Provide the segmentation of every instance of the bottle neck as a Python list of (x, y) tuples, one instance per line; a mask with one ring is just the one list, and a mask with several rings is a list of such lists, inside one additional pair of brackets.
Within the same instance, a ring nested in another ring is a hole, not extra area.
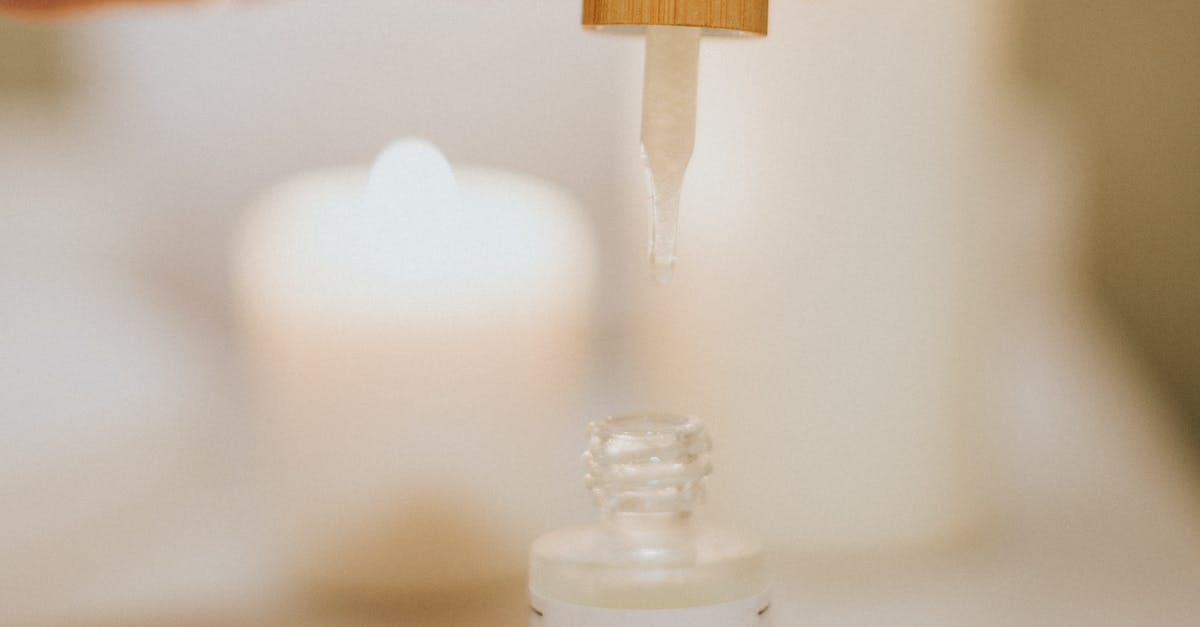
[(654, 512), (656, 513), (610, 511), (603, 513), (603, 522), (606, 527), (613, 531), (632, 534), (654, 534), (687, 532), (692, 528), (694, 519), (693, 512)]
[(703, 498), (705, 480), (711, 469), (709, 457), (710, 443), (702, 422), (695, 418), (669, 415), (641, 415), (609, 418), (594, 422), (589, 426), (590, 442), (584, 458), (588, 466), (587, 483), (595, 498), (606, 524), (611, 528), (633, 532), (644, 531), (649, 532), (684, 529), (691, 525), (693, 511)]

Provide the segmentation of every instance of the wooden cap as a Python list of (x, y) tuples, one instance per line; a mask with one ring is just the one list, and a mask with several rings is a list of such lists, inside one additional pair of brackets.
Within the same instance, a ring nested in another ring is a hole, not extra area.
[(611, 25), (661, 25), (688, 26), (739, 31), (761, 35), (767, 35), (768, 17), (768, 0), (583, 0), (583, 25), (589, 27), (595, 27)]

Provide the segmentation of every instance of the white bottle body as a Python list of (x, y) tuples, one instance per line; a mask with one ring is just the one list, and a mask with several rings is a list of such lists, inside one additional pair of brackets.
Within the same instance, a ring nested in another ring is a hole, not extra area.
[(766, 625), (769, 617), (768, 579), (761, 545), (724, 528), (687, 522), (671, 528), (632, 533), (606, 525), (566, 528), (545, 534), (533, 544), (530, 574), (530, 592), (534, 617), (533, 624), (540, 627), (628, 625), (647, 626), (687, 624), (691, 627), (733, 627)]
[(573, 605), (553, 599), (531, 595), (531, 607), (534, 614), (530, 627), (677, 627), (684, 625), (691, 627), (767, 627), (770, 623), (769, 612), (770, 608), (769, 593), (765, 591), (757, 596), (715, 605), (653, 610), (630, 610)]

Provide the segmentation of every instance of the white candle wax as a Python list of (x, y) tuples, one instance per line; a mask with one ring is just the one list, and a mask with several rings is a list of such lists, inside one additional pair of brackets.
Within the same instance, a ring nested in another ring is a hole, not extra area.
[(820, 552), (892, 548), (953, 538), (968, 528), (977, 514), (972, 488), (968, 429), (971, 362), (969, 341), (982, 327), (972, 311), (975, 290), (989, 278), (979, 271), (980, 240), (970, 238), (971, 209), (964, 185), (973, 167), (969, 143), (981, 129), (977, 110), (986, 80), (991, 3), (921, 2), (887, 5), (867, 0), (826, 4), (772, 2), (770, 35), (763, 40), (705, 39), (702, 47), (696, 151), (682, 194), (677, 285), (648, 289), (638, 349), (653, 405), (705, 416), (715, 439), (712, 515), (759, 532), (775, 548)]
[(267, 446), (281, 507), (278, 527), (293, 578), (324, 593), (392, 595), (450, 591), (523, 574), (526, 545), (549, 521), (573, 519), (572, 508), (587, 508), (586, 499), (560, 478), (575, 473), (576, 455), (562, 451), (583, 420), (579, 402), (587, 349), (595, 250), (580, 210), (569, 195), (550, 184), (521, 175), (488, 169), (451, 168), (431, 145), (412, 141), (397, 143), (380, 157), (369, 176), (364, 169), (330, 170), (302, 176), (279, 187), (260, 201), (243, 225), (235, 251), (234, 272), (248, 353), (255, 372)]

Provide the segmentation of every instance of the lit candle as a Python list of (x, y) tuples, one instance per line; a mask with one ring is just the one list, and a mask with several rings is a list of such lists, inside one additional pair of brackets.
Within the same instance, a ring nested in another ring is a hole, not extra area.
[(433, 145), (405, 140), (387, 149), (372, 168), (320, 171), (289, 181), (266, 196), (243, 223), (234, 254), (234, 277), (248, 354), (256, 382), (281, 509), (277, 527), (292, 576), (324, 593), (393, 595), (444, 592), (523, 574), (527, 543), (552, 520), (570, 521), (572, 507), (587, 508), (586, 498), (560, 479), (573, 473), (578, 461), (559, 444), (572, 439), (584, 418), (579, 403), (588, 345), (595, 248), (580, 209), (570, 196), (553, 185), (525, 176), (493, 169), (452, 168)]

